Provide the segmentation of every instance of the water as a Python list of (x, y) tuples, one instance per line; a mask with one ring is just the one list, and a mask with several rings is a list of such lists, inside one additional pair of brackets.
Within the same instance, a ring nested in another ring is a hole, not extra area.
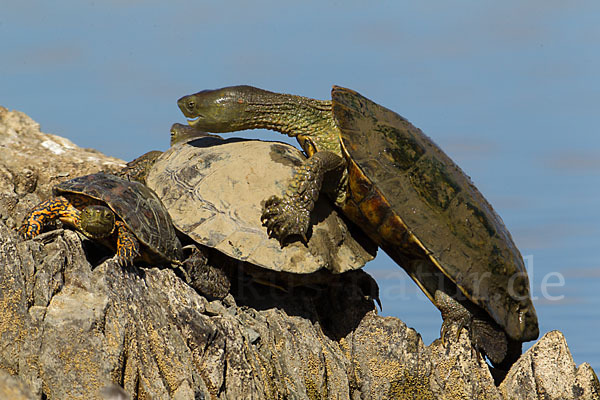
[[(42, 125), (43, 131), (71, 138), (76, 144), (129, 160), (149, 150), (167, 148), (171, 123), (184, 121), (175, 104), (178, 97), (200, 90), (242, 83), (319, 98), (327, 98), (332, 84), (350, 87), (405, 116), (429, 135), (464, 169), (502, 217), (527, 261), (542, 334), (555, 328), (564, 332), (577, 364), (587, 361), (600, 371), (600, 346), (596, 340), (600, 325), (600, 259), (598, 248), (600, 233), (600, 144), (598, 106), (600, 102), (600, 27), (597, 23), (600, 3), (593, 1), (465, 2), (460, 5), (443, 1), (417, 2), (376, 2), (364, 7), (364, 2), (310, 1), (288, 4), (271, 0), (244, 2), (73, 1), (46, 2), (38, 1), (4, 3), (0, 21), (0, 105), (28, 113)], [(427, 344), (438, 337), (441, 320), (438, 312), (398, 267), (382, 254), (366, 267), (380, 283), (384, 315), (395, 315), (419, 331)], [(249, 132), (242, 135), (281, 140), (280, 134)]]

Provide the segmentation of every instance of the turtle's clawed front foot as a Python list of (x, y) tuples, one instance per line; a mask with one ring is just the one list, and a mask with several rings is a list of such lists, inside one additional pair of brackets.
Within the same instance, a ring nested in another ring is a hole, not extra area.
[(29, 224), (26, 223), (22, 225), (17, 229), (17, 233), (24, 239), (27, 240), (31, 239), (36, 236), (37, 236), (38, 233), (36, 227), (33, 227)]
[(447, 339), (452, 330), (452, 326), (456, 326), (456, 334), (454, 338), (457, 342), (464, 327), (465, 328), (469, 329), (470, 321), (470, 317), (463, 317), (460, 319), (444, 319), (440, 331), (440, 336), (443, 347), (448, 343)]
[(117, 264), (122, 267), (133, 265), (134, 260), (141, 255), (140, 244), (135, 235), (127, 228), (125, 224), (118, 220), (115, 224), (118, 230), (117, 251), (115, 257)]
[(299, 234), (306, 243), (310, 219), (310, 212), (292, 197), (285, 196), (282, 198), (278, 196), (272, 196), (266, 200), (261, 218), (263, 225), (267, 227), (268, 236), (277, 238), (281, 244), (290, 236)]
[(472, 320), (472, 314), (462, 305), (458, 301), (447, 294), (439, 290), (436, 290), (435, 295), (435, 301), (442, 314), (443, 322), (440, 331), (440, 337), (443, 345), (445, 346), (448, 341), (447, 339), (453, 325), (457, 328), (455, 340), (458, 340), (464, 327), (470, 332)]
[[(222, 300), (228, 295), (231, 287), (231, 282), (229, 277), (223, 268), (214, 266), (209, 262), (208, 253), (199, 247), (191, 246), (191, 254), (182, 264), (180, 270), (184, 274), (186, 283), (203, 295), (209, 299), (215, 299)], [(225, 264), (221, 267), (227, 267)], [(215, 263), (220, 265), (218, 261)]]
[(276, 237), (282, 246), (289, 236), (298, 235), (307, 243), (307, 235), (310, 224), (310, 214), (319, 196), (323, 181), (325, 172), (338, 168), (344, 165), (343, 159), (335, 154), (327, 151), (322, 151), (315, 154), (302, 165), (296, 168), (294, 175), (283, 197), (273, 196), (266, 200), (261, 218), (263, 225), (267, 227), (268, 237)]
[(120, 248), (117, 252), (115, 256), (115, 260), (117, 264), (121, 267), (125, 267), (133, 265), (135, 259), (140, 256), (139, 250), (131, 248)]

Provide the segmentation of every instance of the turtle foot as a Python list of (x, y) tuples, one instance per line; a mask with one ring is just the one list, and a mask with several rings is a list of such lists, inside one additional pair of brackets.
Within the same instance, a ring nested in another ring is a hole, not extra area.
[(124, 223), (117, 221), (115, 224), (117, 228), (117, 251), (115, 256), (115, 260), (119, 266), (124, 267), (132, 265), (135, 259), (141, 255), (140, 248), (140, 244), (135, 235), (131, 232), (129, 230)]
[(520, 342), (514, 342), (518, 348), (516, 358), (512, 359), (507, 357), (508, 353), (509, 340), (503, 330), (494, 322), (477, 318), (474, 318), (471, 333), (472, 338), (471, 340), (475, 347), (482, 350), (490, 360), (495, 367), (508, 365), (508, 368), (520, 356), (521, 352)]
[(444, 346), (448, 343), (447, 338), (448, 338), (453, 326), (457, 326), (456, 337), (457, 341), (464, 327), (470, 332), (472, 321), (472, 314), (462, 305), (456, 300), (445, 293), (438, 290), (435, 294), (435, 301), (442, 314), (443, 322), (440, 331), (440, 337)]
[(186, 283), (196, 290), (196, 291), (210, 299), (220, 300), (226, 297), (230, 290), (231, 282), (228, 276), (222, 269), (213, 266), (209, 264), (208, 259), (204, 251), (194, 247), (190, 256), (182, 264), (181, 269), (185, 277)]
[(331, 171), (341, 171), (345, 165), (344, 159), (334, 153), (327, 151), (319, 151), (307, 160), (303, 165), (296, 167), (293, 177), (283, 197), (273, 196), (266, 200), (261, 220), (266, 227), (269, 237), (276, 237), (282, 246), (288, 236), (299, 235), (307, 244), (307, 235), (310, 224), (310, 214), (314, 207), (322, 187), (325, 173)]
[[(453, 326), (457, 326), (456, 337), (456, 341), (459, 338), (463, 328), (466, 328), (471, 342), (475, 349), (482, 352), (488, 357), (494, 366), (500, 365), (500, 363), (511, 363), (515, 360), (507, 361), (507, 353), (508, 339), (503, 329), (495, 322), (484, 311), (474, 309), (470, 310), (454, 298), (440, 291), (436, 291), (435, 296), (436, 303), (442, 314), (443, 321), (440, 333), (441, 340), (444, 347), (448, 341)], [(520, 355), (520, 346), (516, 352)]]
[(128, 249), (122, 248), (117, 253), (114, 258), (115, 262), (121, 267), (125, 267), (133, 265), (135, 259), (140, 255), (139, 251), (135, 251), (134, 249), (126, 248)]
[(293, 198), (286, 196), (282, 198), (277, 196), (273, 196), (266, 200), (261, 218), (263, 225), (267, 227), (267, 234), (271, 237), (276, 237), (282, 245), (288, 237), (295, 235), (300, 235), (306, 244), (310, 220), (310, 212), (297, 201)]
[(151, 168), (162, 153), (161, 151), (150, 151), (135, 159), (127, 163), (128, 164), (115, 174), (124, 180), (135, 181), (145, 184), (147, 175)]
[(461, 318), (448, 318), (444, 319), (440, 331), (440, 337), (444, 346), (449, 343), (448, 339), (452, 331), (452, 327), (456, 326), (457, 327), (455, 336), (453, 340), (458, 340), (463, 329), (463, 328), (467, 328), (470, 322), (470, 318), (466, 317)]
[(28, 223), (24, 223), (24, 224), (20, 226), (17, 230), (18, 234), (24, 239), (27, 240), (31, 239), (39, 234), (40, 229), (36, 226), (32, 226), (32, 225)]
[(18, 233), (23, 239), (28, 240), (37, 236), (42, 232), (45, 225), (56, 218), (58, 215), (58, 210), (60, 210), (68, 208), (68, 202), (61, 197), (52, 198), (40, 203), (31, 210), (24, 219), (21, 226), (17, 230)]

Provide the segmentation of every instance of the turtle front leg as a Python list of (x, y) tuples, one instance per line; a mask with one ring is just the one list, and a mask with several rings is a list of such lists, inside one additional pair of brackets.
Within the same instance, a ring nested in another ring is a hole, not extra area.
[(321, 151), (316, 153), (305, 162), (302, 166), (297, 168), (293, 177), (283, 197), (272, 196), (266, 200), (261, 218), (263, 225), (267, 227), (268, 237), (275, 237), (283, 244), (287, 237), (293, 235), (299, 235), (307, 242), (306, 234), (309, 228), (310, 214), (319, 195), (325, 174), (330, 171), (343, 167), (345, 163), (344, 159), (332, 152), (326, 151)]
[[(457, 341), (463, 328), (467, 330), (471, 342), (475, 349), (483, 352), (492, 362), (494, 366), (500, 365), (507, 359), (508, 339), (503, 329), (482, 311), (473, 310), (469, 310), (462, 304), (454, 298), (438, 289), (435, 293), (436, 306), (441, 310), (443, 321), (440, 333), (442, 344), (445, 346), (448, 341), (449, 334), (452, 326), (457, 326), (456, 339)], [(517, 359), (513, 357), (510, 362), (514, 362)], [(517, 357), (520, 355), (520, 348)]]
[(116, 221), (115, 223), (117, 230), (117, 249), (115, 258), (119, 266), (123, 266), (132, 265), (135, 258), (140, 256), (140, 245), (138, 240), (134, 234), (130, 231), (122, 221)]
[(79, 219), (80, 211), (71, 204), (71, 202), (64, 197), (58, 196), (49, 199), (40, 203), (30, 211), (24, 220), (23, 224), (19, 227), (18, 232), (26, 239), (30, 239), (40, 234), (46, 224), (53, 220), (58, 219), (72, 226), (77, 226)]
[(439, 290), (435, 291), (435, 301), (437, 306), (441, 312), (443, 321), (440, 332), (440, 337), (444, 345), (448, 342), (447, 338), (452, 326), (457, 326), (456, 339), (458, 339), (463, 328), (470, 329), (472, 321), (472, 314), (462, 305), (456, 300), (447, 294)]

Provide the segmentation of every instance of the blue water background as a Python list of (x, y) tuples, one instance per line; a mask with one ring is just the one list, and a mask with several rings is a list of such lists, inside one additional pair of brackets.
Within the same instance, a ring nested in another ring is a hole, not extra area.
[[(67, 137), (79, 145), (129, 160), (148, 150), (167, 148), (170, 123), (185, 121), (174, 103), (180, 96), (204, 89), (244, 83), (269, 89), (326, 99), (332, 84), (350, 87), (403, 115), (429, 135), (467, 172), (504, 220), (528, 264), (542, 334), (555, 328), (564, 332), (577, 365), (586, 361), (600, 372), (600, 346), (597, 339), (600, 328), (600, 134), (600, 78), (600, 3), (594, 1), (411, 1), (331, 1), (284, 2), (280, 1), (56, 1), (5, 2), (0, 18), (0, 105), (25, 112), (40, 123), (43, 131)], [(380, 284), (384, 315), (395, 315), (420, 332), (426, 344), (437, 338), (441, 321), (439, 313), (398, 267), (382, 253), (366, 267)], [(236, 134), (281, 141), (281, 135), (264, 131)]]

